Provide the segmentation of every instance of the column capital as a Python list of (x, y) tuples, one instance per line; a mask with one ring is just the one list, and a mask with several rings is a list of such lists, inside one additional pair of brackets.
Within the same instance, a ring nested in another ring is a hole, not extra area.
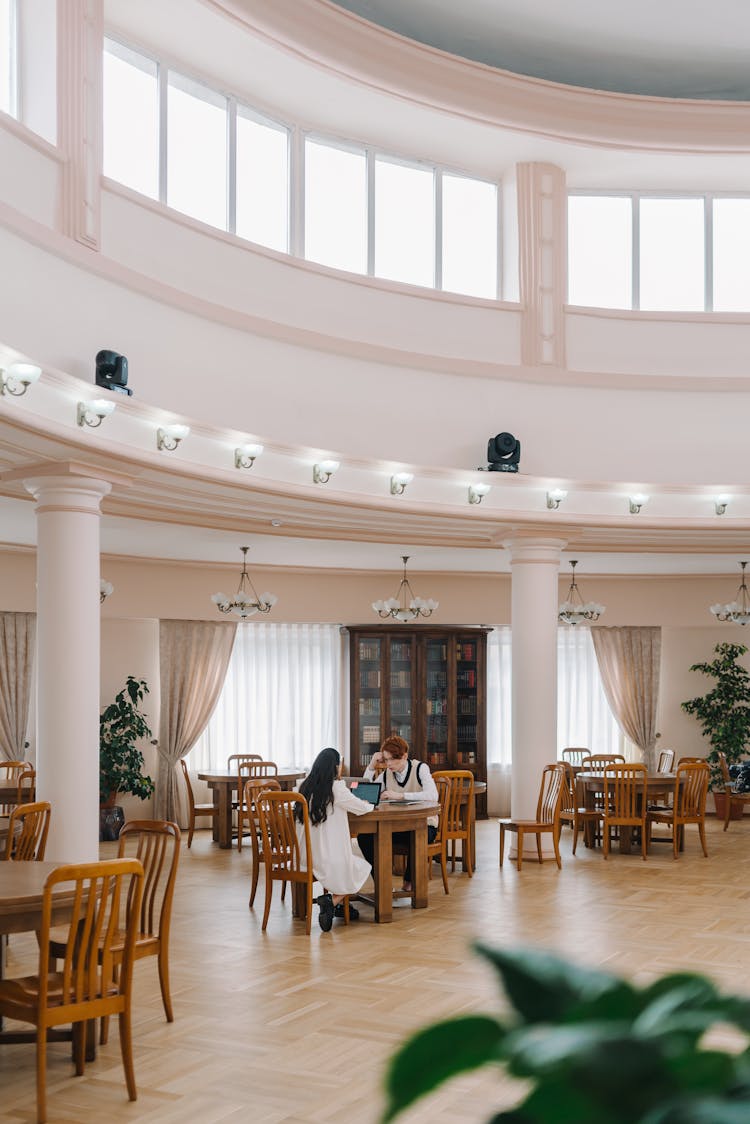
[(561, 553), (567, 544), (566, 540), (550, 536), (535, 536), (519, 534), (502, 541), (502, 547), (510, 552), (511, 566), (520, 563), (552, 564), (559, 566)]

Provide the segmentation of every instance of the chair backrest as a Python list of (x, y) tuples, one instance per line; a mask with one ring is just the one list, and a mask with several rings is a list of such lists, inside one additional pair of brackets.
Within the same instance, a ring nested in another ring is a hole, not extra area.
[(626, 762), (624, 756), (617, 754), (595, 754), (587, 756), (582, 762), (582, 770), (592, 772), (602, 772), (610, 765)]
[[(143, 886), (143, 868), (139, 860), (119, 858), (105, 861), (61, 866), (50, 873), (44, 887), (39, 945), (39, 1010), (48, 1007), (48, 970), (55, 887), (64, 886), (71, 897), (72, 911), (64, 941), (60, 939), (60, 929), (55, 929), (55, 957), (62, 962), (54, 978), (56, 987), (54, 1002), (58, 1015), (65, 1015), (65, 1007), (74, 1007), (77, 1022), (86, 1017), (86, 1004), (91, 1010), (98, 1000), (105, 1000), (108, 1010), (115, 1010), (118, 997), (127, 997), (130, 993), (135, 940)], [(121, 942), (120, 913), (122, 901), (130, 901), (120, 968), (113, 972), (112, 944)]]
[[(0, 785), (17, 788), (19, 775), (27, 768), (27, 763), (19, 760), (12, 760), (8, 761), (0, 761)], [(17, 794), (13, 799), (0, 802), (0, 814), (8, 816), (17, 802)]]
[(18, 804), (29, 803), (34, 802), (35, 798), (36, 784), (36, 771), (32, 765), (26, 763), (22, 771), (18, 774), (17, 783), (17, 800)]
[(298, 793), (286, 791), (272, 791), (267, 789), (256, 795), (255, 802), (261, 832), (263, 856), (267, 874), (290, 878), (303, 873), (300, 845), (297, 830), (296, 809), (300, 809), (305, 840), (305, 855), (311, 855), (308, 806), (305, 797)]
[[(465, 837), (470, 829), (470, 819), (474, 805), (474, 774), (469, 770), (458, 770), (439, 770), (431, 774), (437, 785), (437, 780), (446, 781), (449, 787), (445, 797), (446, 804), (445, 819), (445, 827), (446, 837), (453, 838), (460, 838)], [(462, 814), (462, 806), (469, 810), (467, 815)]]
[(536, 819), (538, 823), (553, 824), (558, 817), (563, 796), (563, 790), (567, 786), (564, 763), (546, 765), (543, 770), (537, 807)]
[(50, 802), (35, 802), (37, 803), (19, 804), (13, 809), (10, 816), (5, 855), (5, 860), (22, 861), (43, 861), (45, 852), (51, 811)]
[(228, 755), (227, 762), (227, 771), (231, 773), (236, 771), (239, 762), (250, 761), (263, 761), (262, 755), (246, 753)]
[(640, 763), (614, 763), (605, 767), (604, 778), (607, 788), (607, 798), (604, 802), (604, 818), (629, 819), (640, 822), (645, 820), (647, 810), (646, 791), (647, 767)]
[(708, 764), (704, 761), (699, 762), (686, 762), (679, 765), (677, 771), (674, 806), (679, 816), (694, 819), (702, 818), (705, 814), (705, 808), (709, 782), (710, 770)]
[(184, 759), (180, 758), (180, 763), (186, 786), (189, 808), (191, 817), (194, 817), (195, 813), (195, 803), (193, 790), (189, 775), (188, 769)]
[(567, 747), (562, 750), (561, 757), (563, 762), (567, 762), (574, 766), (581, 766), (584, 760), (591, 756), (589, 749), (584, 747)]
[(576, 785), (574, 768), (570, 761), (564, 760), (562, 763), (565, 775), (565, 782), (561, 802), (561, 812), (569, 813), (573, 813), (576, 807)]
[(249, 762), (246, 767), (246, 776), (274, 776), (278, 774), (278, 766), (275, 762), (258, 759), (259, 760)]
[[(681, 756), (678, 760), (678, 764), (689, 763), (700, 763), (705, 761), (705, 757), (701, 756)], [(720, 752), (718, 754), (719, 759), (723, 758), (726, 764), (726, 756)], [(728, 778), (728, 771), (727, 776)]]
[(177, 824), (167, 821), (149, 820), (127, 821), (120, 830), (118, 852), (120, 858), (134, 858), (141, 862), (144, 872), (144, 882), (140, 910), (139, 935), (158, 936), (165, 942), (168, 938), (173, 897), (179, 858), (181, 833)]
[(280, 783), (272, 776), (262, 777), (253, 777), (245, 780), (243, 791), (243, 802), (246, 810), (252, 815), (256, 815), (256, 801), (259, 794), (264, 791), (281, 791)]
[(671, 772), (674, 764), (675, 753), (674, 750), (669, 749), (665, 750), (661, 750), (658, 760), (656, 772), (660, 773), (666, 773)]

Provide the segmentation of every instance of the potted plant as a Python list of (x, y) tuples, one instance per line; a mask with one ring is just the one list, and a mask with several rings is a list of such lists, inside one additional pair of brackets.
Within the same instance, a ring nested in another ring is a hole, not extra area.
[[(491, 1124), (739, 1124), (750, 1119), (750, 1056), (746, 1048), (750, 1031), (750, 999), (721, 995), (709, 980), (695, 973), (665, 975), (642, 989), (616, 976), (574, 965), (543, 951), (493, 949), (479, 945), (476, 949), (496, 968), (514, 1013), (500, 1017), (471, 1012), (418, 1031), (392, 1059), (386, 1077), (387, 1104), (382, 1120), (388, 1122), (447, 1079), (485, 1065), (495, 1065), (524, 1082), (521, 1104), (493, 1116)], [(745, 1044), (744, 1051), (731, 1039), (728, 1053), (703, 1039), (713, 1026), (732, 1029)]]
[[(692, 665), (690, 670), (699, 672), (716, 681), (714, 687), (705, 695), (683, 702), (682, 709), (696, 718), (712, 748), (706, 759), (710, 767), (710, 786), (714, 793), (717, 815), (723, 817), (725, 811), (722, 773), (718, 760), (718, 752), (724, 753), (729, 766), (737, 764), (747, 754), (750, 741), (750, 672), (738, 661), (749, 651), (746, 645), (723, 642), (714, 647), (715, 658), (711, 661)], [(738, 805), (735, 817), (742, 816), (743, 806)]]
[(105, 839), (116, 839), (124, 819), (123, 809), (114, 807), (118, 793), (131, 794), (142, 799), (150, 797), (154, 790), (154, 781), (143, 774), (144, 758), (136, 743), (141, 739), (151, 737), (151, 730), (140, 706), (149, 690), (147, 682), (128, 675), (125, 686), (100, 714), (100, 838)]

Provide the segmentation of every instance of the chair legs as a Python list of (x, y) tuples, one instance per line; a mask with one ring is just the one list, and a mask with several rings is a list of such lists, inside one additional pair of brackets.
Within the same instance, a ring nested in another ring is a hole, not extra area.
[(192, 843), (195, 827), (195, 817), (191, 816), (190, 820), (188, 837), (187, 846), (189, 850)]

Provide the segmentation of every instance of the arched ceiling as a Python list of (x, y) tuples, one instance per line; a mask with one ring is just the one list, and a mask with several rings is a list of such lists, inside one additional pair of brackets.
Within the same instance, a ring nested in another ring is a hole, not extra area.
[(709, 5), (700, 0), (635, 0), (618, 5), (597, 0), (532, 0), (462, 0), (459, 5), (450, 0), (333, 0), (340, 7), (409, 38), (459, 56), (519, 74), (591, 89), (676, 98), (750, 101), (750, 75), (747, 46), (750, 39), (750, 8), (745, 0), (717, 0)]

